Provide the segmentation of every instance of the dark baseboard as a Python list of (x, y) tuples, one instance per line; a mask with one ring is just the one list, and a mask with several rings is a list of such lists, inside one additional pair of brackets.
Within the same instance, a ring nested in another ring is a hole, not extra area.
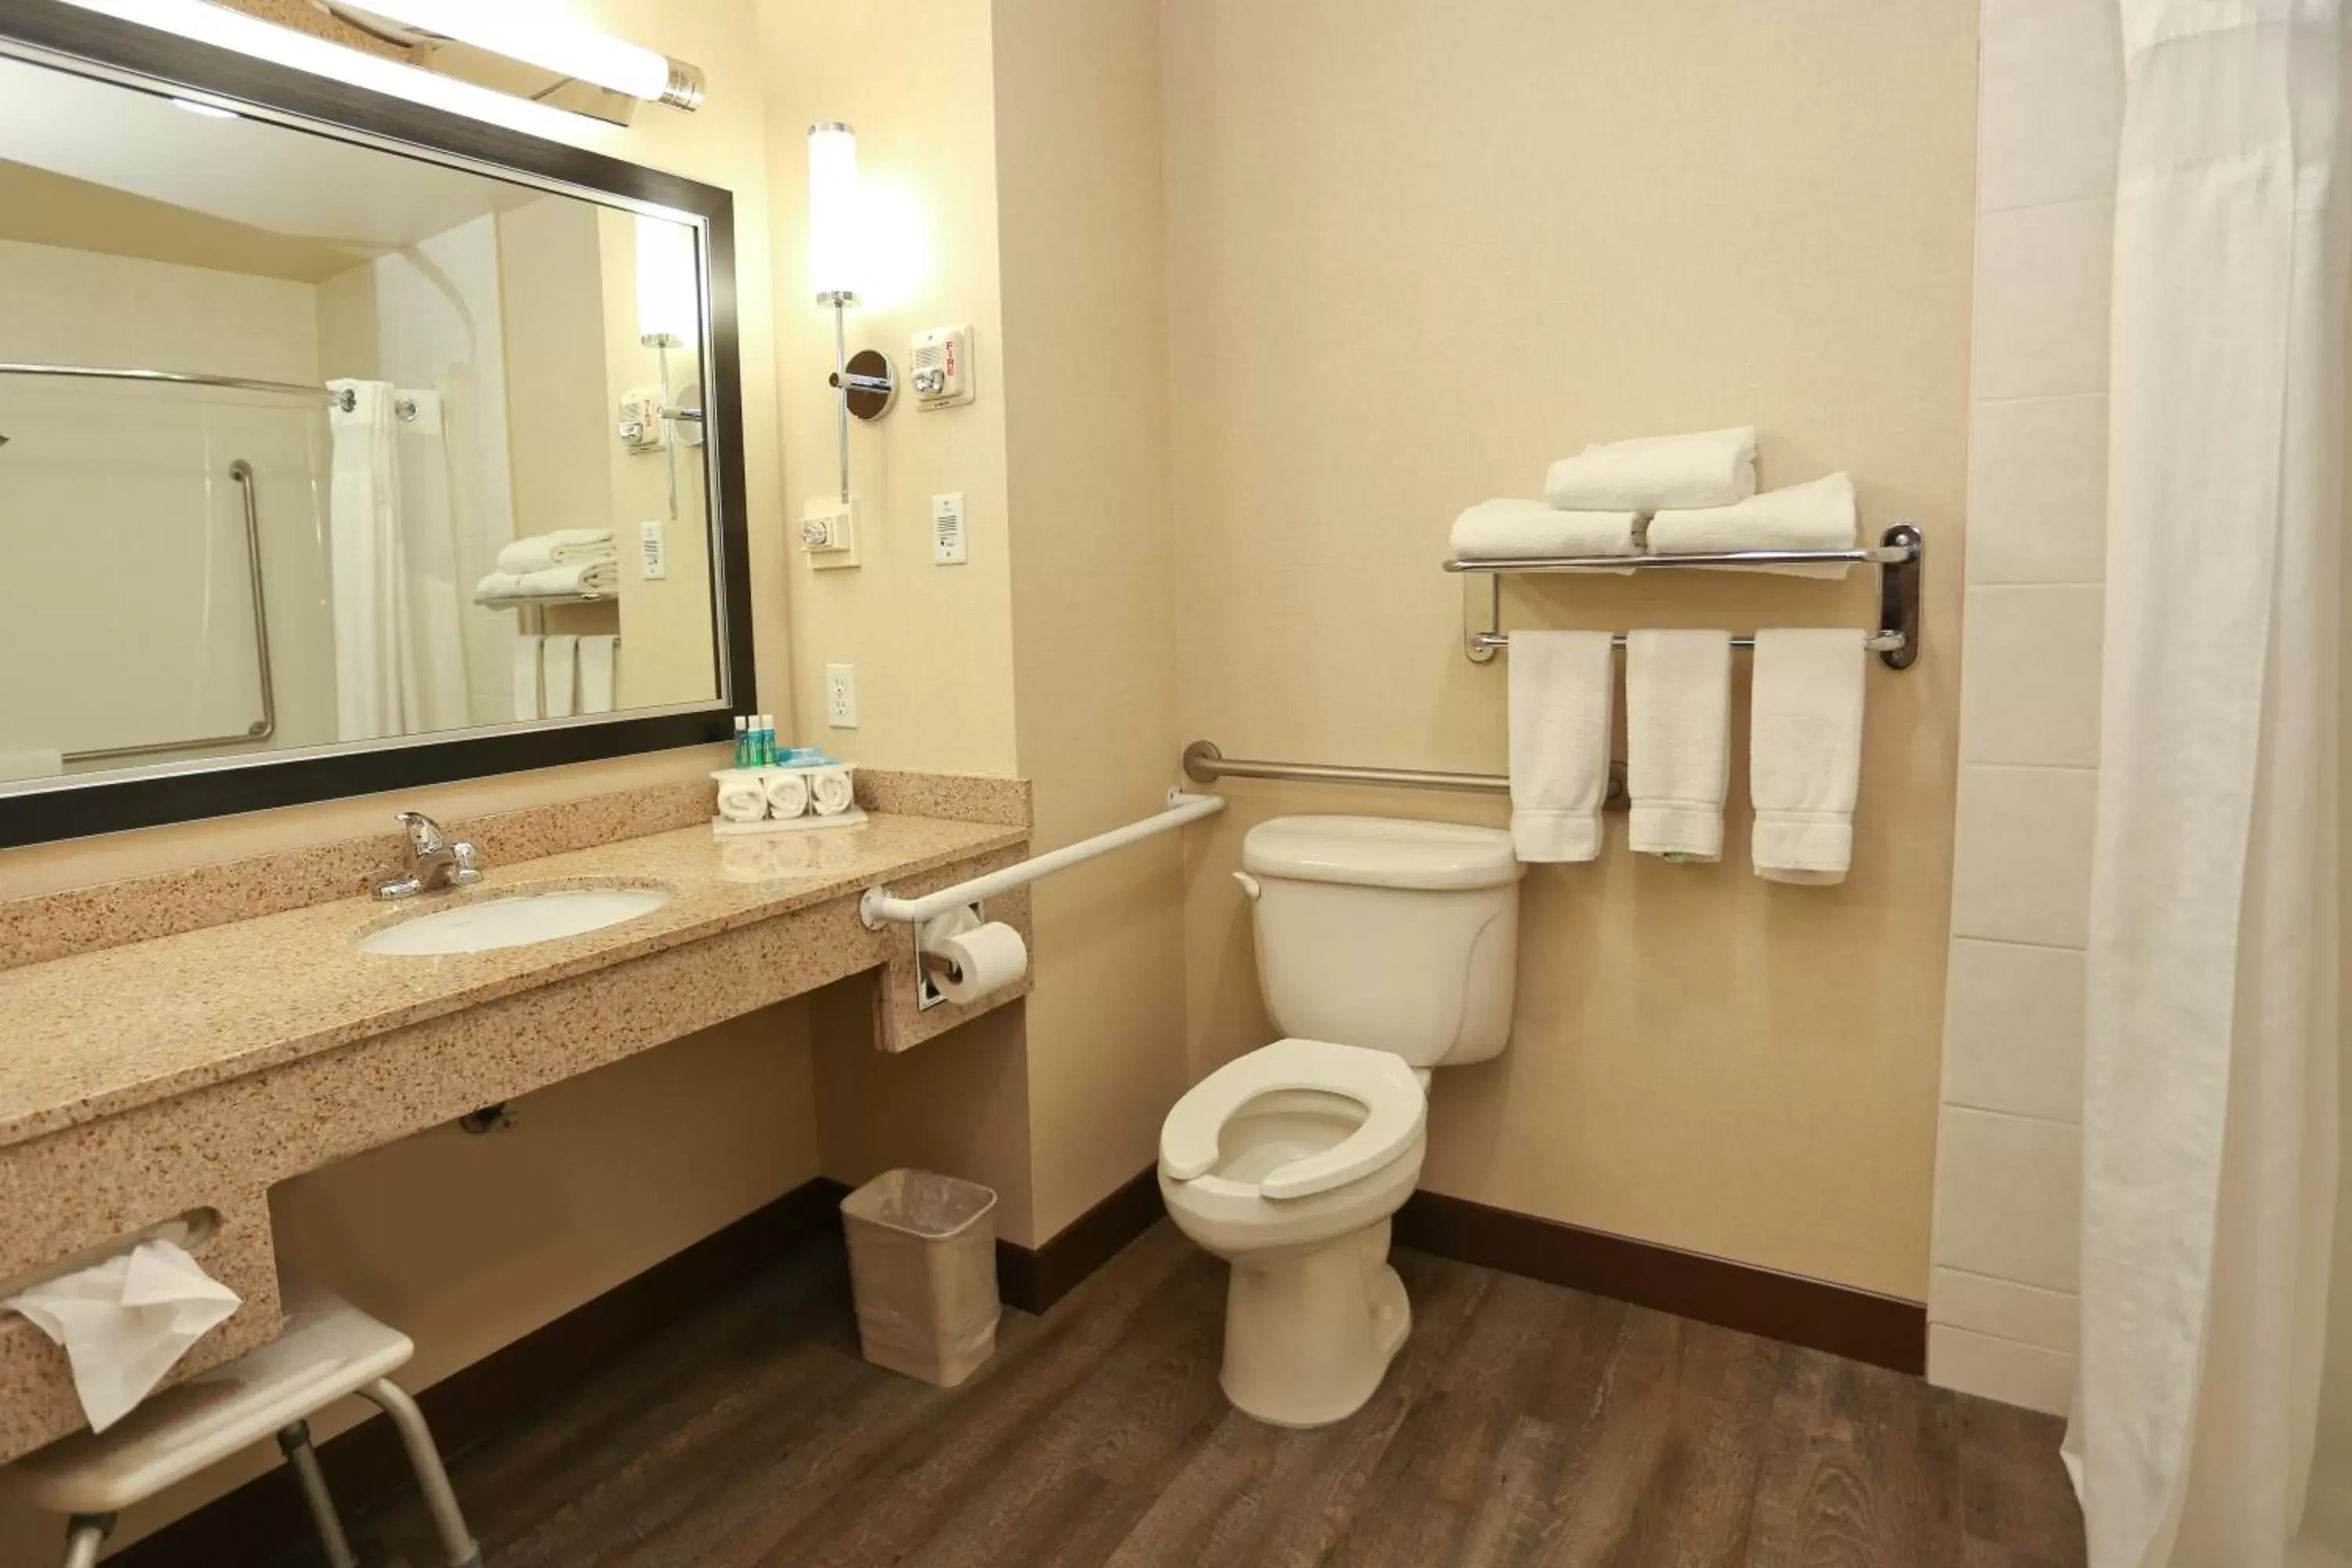
[(1032, 1313), (1043, 1313), (1165, 1215), (1154, 1164), (1118, 1188), (1045, 1243), (1034, 1249), (998, 1240), (999, 1294), (1004, 1303)]
[[(454, 1455), (568, 1393), (584, 1373), (626, 1352), (710, 1299), (752, 1279), (785, 1251), (839, 1226), (838, 1199), (847, 1189), (821, 1178), (805, 1184), (539, 1329), (415, 1394), (445, 1457)], [(187, 1564), (261, 1563), (309, 1535), (308, 1516), (291, 1471), (280, 1465), (110, 1557), (110, 1568), (186, 1568)], [(339, 1508), (348, 1519), (413, 1487), (414, 1476), (389, 1422), (373, 1418), (320, 1445), (317, 1451)]]
[(1927, 1308), (1922, 1304), (1422, 1191), (1414, 1194), (1394, 1220), (1393, 1241), (1421, 1252), (1509, 1272), (1912, 1373), (1925, 1373)]

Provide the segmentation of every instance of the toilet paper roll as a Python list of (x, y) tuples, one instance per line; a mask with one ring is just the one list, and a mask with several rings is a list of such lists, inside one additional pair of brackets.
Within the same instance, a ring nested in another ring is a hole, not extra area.
[(966, 1004), (1020, 981), (1027, 967), (1026, 946), (1017, 930), (1002, 922), (990, 922), (941, 938), (930, 944), (928, 950), (946, 957), (955, 964), (960, 977), (951, 981), (944, 975), (935, 975), (936, 986), (950, 1003)]
[(236, 1311), (242, 1300), (235, 1291), (209, 1277), (184, 1249), (169, 1240), (151, 1239), (99, 1264), (35, 1285), (0, 1303), (22, 1315), (65, 1350), (78, 1394), (93, 1431), (102, 1432), (136, 1406), (199, 1337)]
[(803, 770), (768, 770), (761, 773), (770, 816), (779, 820), (787, 820), (800, 816), (807, 810), (810, 800), (809, 782)]
[(849, 772), (845, 769), (820, 769), (809, 773), (811, 796), (817, 816), (834, 816), (845, 812), (854, 803), (854, 788)]

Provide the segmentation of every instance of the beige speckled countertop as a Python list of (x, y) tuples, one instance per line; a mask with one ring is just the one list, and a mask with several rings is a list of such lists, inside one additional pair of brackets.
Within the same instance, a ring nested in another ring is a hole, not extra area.
[[(878, 814), (861, 826), (804, 834), (719, 840), (702, 825), (491, 868), (477, 888), (395, 905), (352, 898), (0, 971), (0, 1148), (369, 1037), (802, 909), (1024, 842), (1025, 827)], [(420, 958), (366, 955), (352, 942), (390, 919), (428, 913), (451, 902), (556, 886), (616, 882), (667, 886), (675, 897), (652, 913), (583, 935), (481, 953)]]

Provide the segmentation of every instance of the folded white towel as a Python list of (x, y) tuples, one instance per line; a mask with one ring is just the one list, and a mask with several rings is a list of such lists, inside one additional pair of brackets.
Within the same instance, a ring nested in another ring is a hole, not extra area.
[[(1847, 550), (1856, 546), (1858, 521), (1855, 493), (1849, 474), (1840, 472), (1814, 481), (1765, 492), (1734, 505), (1705, 509), (1659, 511), (1651, 521), (1647, 535), (1649, 552), (1661, 555), (1766, 550)], [(1843, 577), (1850, 568), (1841, 564), (1736, 568), (1728, 569), (1832, 578)]]
[(719, 816), (731, 822), (757, 822), (766, 817), (769, 810), (769, 798), (759, 773), (751, 770), (729, 771), (717, 775), (717, 809)]
[(1713, 861), (1720, 858), (1727, 775), (1727, 728), (1730, 667), (1729, 633), (1706, 630), (1635, 630), (1627, 636), (1629, 844), (1634, 850), (1680, 859)]
[(513, 718), (520, 722), (541, 718), (541, 664), (543, 654), (543, 639), (540, 635), (525, 634), (517, 637), (513, 651), (512, 672)]
[(58, 776), (65, 771), (63, 752), (57, 748), (32, 747), (0, 751), (0, 782), (5, 782)]
[(566, 529), (515, 540), (501, 549), (496, 561), (499, 571), (520, 575), (554, 566), (615, 559), (616, 552), (613, 530)]
[(1652, 511), (1668, 508), (1714, 507), (1738, 501), (1755, 493), (1755, 429), (1752, 426), (1715, 431), (1590, 445), (1580, 454), (1553, 462), (1547, 477), (1544, 498), (1555, 508), (1603, 511), (1627, 510)]
[(578, 640), (576, 653), (579, 676), (578, 710), (583, 713), (602, 713), (614, 710), (617, 672), (617, 635), (582, 635)]
[(1757, 875), (1771, 881), (1820, 885), (1842, 882), (1851, 864), (1852, 817), (1858, 794), (1866, 659), (1864, 632), (1842, 628), (1761, 629), (1756, 634), (1750, 742), (1750, 794), (1755, 811), (1751, 854)]
[(614, 561), (575, 563), (522, 574), (519, 579), (520, 592), (526, 595), (555, 595), (571, 594), (612, 593), (617, 586), (617, 565)]
[(1510, 634), (1508, 654), (1508, 737), (1513, 846), (1517, 859), (1528, 862), (1578, 862), (1597, 859), (1602, 844), (1601, 815), (1608, 781), (1614, 684), (1612, 637), (1608, 632), (1517, 631)]
[(1483, 559), (1639, 554), (1641, 513), (1634, 510), (1597, 511), (1564, 510), (1538, 500), (1502, 499), (1486, 500), (1464, 510), (1453, 524), (1449, 542), (1456, 558)]
[(549, 634), (543, 638), (542, 652), (541, 716), (545, 718), (565, 718), (575, 714), (577, 636), (568, 634)]
[(475, 598), (483, 601), (492, 601), (515, 597), (520, 594), (520, 576), (515, 574), (494, 571), (478, 579), (475, 589)]

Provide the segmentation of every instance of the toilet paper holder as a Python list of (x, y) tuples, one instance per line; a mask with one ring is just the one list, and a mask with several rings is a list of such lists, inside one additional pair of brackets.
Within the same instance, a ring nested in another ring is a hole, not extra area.
[[(948, 999), (938, 984), (939, 979), (959, 984), (962, 978), (961, 971), (949, 955), (925, 949), (923, 945), (924, 930), (929, 921), (908, 926), (917, 968), (917, 1010), (921, 1012), (944, 1004)], [(962, 906), (981, 924), (986, 921), (983, 902), (973, 900)]]

